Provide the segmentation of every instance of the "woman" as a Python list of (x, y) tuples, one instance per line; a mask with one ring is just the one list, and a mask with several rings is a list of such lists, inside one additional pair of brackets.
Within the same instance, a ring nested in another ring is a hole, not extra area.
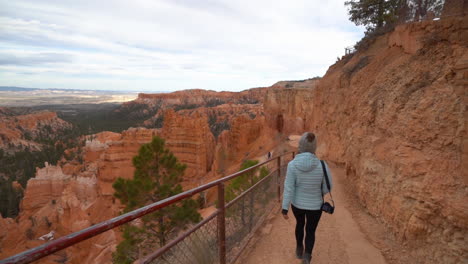
[[(297, 244), (296, 249), (296, 254), (297, 258), (302, 259), (304, 264), (309, 264), (312, 257), (312, 251), (315, 241), (315, 232), (322, 213), (321, 208), (323, 201), (323, 195), (329, 192), (325, 182), (321, 162), (315, 155), (317, 144), (316, 136), (310, 132), (306, 132), (301, 137), (299, 143), (298, 155), (288, 164), (286, 178), (284, 184), (284, 189), (282, 207), (283, 218), (288, 219), (288, 211), (290, 203), (294, 215), (296, 219), (296, 224), (295, 235)], [(330, 188), (332, 188), (332, 181), (330, 172), (327, 165), (325, 165), (330, 182)], [(305, 238), (305, 244), (304, 241), (304, 226), (306, 231)]]

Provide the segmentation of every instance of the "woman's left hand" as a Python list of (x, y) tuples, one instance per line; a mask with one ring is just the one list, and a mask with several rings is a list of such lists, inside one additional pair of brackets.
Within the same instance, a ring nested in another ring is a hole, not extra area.
[(286, 220), (290, 219), (288, 218), (290, 217), (286, 214), (282, 214), (283, 218)]

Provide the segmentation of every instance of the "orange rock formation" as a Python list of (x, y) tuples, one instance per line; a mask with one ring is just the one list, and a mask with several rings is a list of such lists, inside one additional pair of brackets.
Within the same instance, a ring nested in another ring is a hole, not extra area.
[[(311, 91), (316, 88), (321, 78), (313, 78), (302, 81), (282, 81), (278, 82), (269, 88), (265, 96), (264, 103), (265, 115), (269, 126), (284, 134), (288, 135), (300, 131), (305, 131), (306, 124), (308, 123), (307, 117), (312, 109), (311, 99)], [(299, 101), (296, 101), (296, 98), (303, 98)]]
[[(166, 145), (187, 168), (182, 183), (184, 189), (192, 188), (222, 175), (217, 173), (217, 160), (223, 159), (223, 165), (227, 168), (247, 157), (244, 153), (255, 146), (256, 150), (248, 158), (263, 154), (266, 150), (258, 147), (266, 144), (261, 140), (269, 139), (262, 135), (264, 118), (259, 115), (256, 119), (251, 119), (242, 106), (226, 106), (217, 107), (222, 109), (214, 112), (225, 113), (227, 108), (231, 111), (239, 111), (239, 115), (231, 114), (231, 131), (225, 131), (218, 147), (209, 127), (208, 118), (203, 109), (178, 113), (170, 109), (166, 111), (164, 126), (161, 130), (157, 129), (133, 128), (121, 133), (103, 132), (89, 137), (83, 152), (83, 163), (62, 160), (60, 166), (48, 166), (38, 170), (35, 178), (29, 180), (26, 188), (25, 195), (20, 207), (20, 214), (16, 220), (8, 219), (0, 219), (6, 228), (0, 232), (0, 258), (6, 257), (44, 243), (39, 238), (54, 231), (54, 238), (71, 233), (116, 216), (122, 208), (117, 200), (113, 198), (112, 184), (118, 177), (129, 178), (133, 177), (132, 159), (142, 144), (149, 142), (154, 135), (158, 135), (166, 139)], [(48, 263), (56, 259), (66, 260), (70, 263), (105, 263), (110, 262), (112, 252), (120, 239), (117, 228), (40, 261), (39, 263)], [(231, 153), (229, 160), (216, 154), (222, 149)], [(213, 191), (209, 191), (208, 196), (213, 196)]]
[(319, 141), (319, 152), (322, 157), (346, 165), (349, 185), (370, 213), (382, 219), (395, 234), (409, 246), (415, 258), (425, 263), (460, 263), (466, 260), (466, 236), (468, 232), (467, 146), (466, 92), (468, 73), (468, 17), (461, 18), (422, 22), (399, 26), (391, 33), (380, 37), (365, 50), (347, 56), (332, 66), (315, 87), (299, 89), (268, 89), (264, 104), (269, 126), (280, 131), (299, 134), (307, 130), (316, 131)]
[(190, 116), (184, 116), (178, 114), (172, 110), (168, 110), (165, 115), (164, 124), (161, 135), (166, 140), (166, 147), (172, 151), (181, 162), (187, 165), (182, 184), (185, 188), (192, 188), (202, 184), (205, 176), (210, 173), (214, 157), (215, 140), (208, 126), (207, 116), (196, 113)]
[(193, 104), (201, 106), (205, 106), (216, 103), (221, 101), (225, 103), (254, 103), (259, 102), (263, 99), (266, 88), (255, 88), (239, 92), (220, 92), (197, 89), (178, 91), (170, 93), (150, 94), (140, 93), (134, 103), (143, 103), (151, 105), (158, 105), (162, 106), (175, 105)]
[(44, 132), (45, 126), (49, 129), (48, 133), (55, 133), (62, 130), (71, 128), (71, 125), (67, 122), (57, 117), (56, 113), (47, 111), (23, 115), (18, 115), (14, 116), (9, 110), (3, 107), (0, 111), (0, 149), (8, 151), (13, 151), (16, 149), (20, 149), (24, 147), (29, 147), (30, 149), (39, 150), (41, 145), (33, 141), (33, 138)]
[[(66, 162), (60, 166), (49, 166), (37, 170), (36, 177), (29, 180), (26, 188), (25, 195), (20, 207), (21, 210), (16, 222), (11, 219), (2, 219), (5, 229), (0, 232), (0, 259), (43, 243), (45, 243), (38, 238), (53, 231), (55, 238), (77, 231), (113, 217), (117, 216), (121, 209), (119, 202), (112, 197), (113, 191), (112, 184), (118, 177), (131, 178), (134, 170), (131, 159), (136, 155), (141, 144), (149, 142), (159, 131), (148, 129), (129, 129), (121, 134), (109, 132), (98, 133), (93, 140), (88, 140), (84, 149), (84, 163)], [(38, 263), (49, 263), (57, 259), (68, 260), (68, 263), (106, 263), (110, 262), (112, 252), (118, 241), (117, 229), (107, 232), (42, 260)]]

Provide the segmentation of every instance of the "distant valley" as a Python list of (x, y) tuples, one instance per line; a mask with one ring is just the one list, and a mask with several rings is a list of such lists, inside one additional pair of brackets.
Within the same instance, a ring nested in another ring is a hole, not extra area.
[(50, 89), (28, 88), (5, 86), (0, 86), (0, 106), (17, 107), (27, 107), (43, 105), (72, 104), (91, 104), (124, 102), (133, 100), (137, 98), (138, 92), (122, 91), (87, 90), (67, 89)]

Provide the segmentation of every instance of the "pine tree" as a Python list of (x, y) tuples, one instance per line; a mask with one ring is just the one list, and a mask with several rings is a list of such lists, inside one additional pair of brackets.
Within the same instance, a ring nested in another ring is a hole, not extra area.
[[(256, 176), (256, 169), (245, 173), (239, 176), (232, 180), (231, 184), (228, 185), (226, 189), (226, 193), (225, 197), (227, 203), (232, 200), (237, 196), (249, 188), (260, 179)], [(240, 171), (251, 167), (256, 165), (260, 162), (256, 160), (246, 160), (241, 164)]]
[[(182, 188), (180, 184), (186, 166), (178, 162), (177, 158), (167, 149), (164, 146), (164, 140), (155, 136), (150, 143), (142, 145), (137, 156), (133, 157), (133, 163), (135, 170), (133, 179), (128, 179), (118, 178), (113, 185), (115, 192), (114, 196), (118, 198), (125, 206), (124, 213), (138, 208), (164, 199), (182, 192)], [(171, 238), (173, 234), (180, 230), (190, 223), (198, 222), (201, 218), (197, 211), (197, 204), (195, 200), (191, 199), (186, 199), (179, 203), (168, 206), (155, 212), (142, 217), (141, 223), (132, 225), (125, 225), (123, 235), (124, 240), (119, 244), (113, 258), (115, 263), (133, 263), (133, 261), (153, 251), (158, 247), (163, 246)]]
[(349, 6), (349, 10), (350, 20), (357, 25), (362, 25), (366, 26), (367, 31), (370, 32), (377, 30), (385, 26), (390, 25), (397, 21), (398, 17), (398, 13), (401, 7), (406, 6), (406, 0), (351, 0), (345, 2), (345, 6)]
[(16, 217), (19, 212), (19, 204), (23, 196), (23, 190), (19, 189), (13, 187), (13, 182), (11, 179), (7, 180), (0, 179), (0, 215), (4, 217)]
[[(265, 167), (261, 167), (259, 172), (257, 168), (243, 174), (233, 179), (230, 184), (226, 187), (225, 196), (225, 201), (230, 202), (269, 174), (269, 170)], [(254, 202), (254, 197), (256, 196), (262, 201), (266, 201), (266, 197), (268, 194), (265, 188), (269, 186), (263, 185), (261, 190), (257, 189), (257, 193), (251, 192), (246, 197), (241, 199), (237, 202), (238, 206), (236, 207), (239, 212), (236, 212), (231, 209), (227, 213), (227, 217), (238, 217), (245, 228), (249, 228), (251, 230), (253, 222), (252, 219), (255, 213)], [(259, 164), (259, 160), (246, 160), (241, 165), (240, 170), (243, 170)]]

